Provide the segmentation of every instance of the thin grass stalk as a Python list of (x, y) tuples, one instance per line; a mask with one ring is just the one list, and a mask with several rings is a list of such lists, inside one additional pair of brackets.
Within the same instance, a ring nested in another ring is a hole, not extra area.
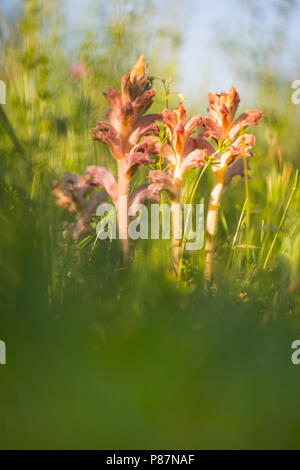
[(179, 263), (178, 272), (178, 279), (180, 279), (181, 275), (183, 259), (183, 257), (186, 241), (186, 233), (191, 210), (191, 204), (192, 204), (199, 184), (201, 180), (204, 173), (210, 164), (208, 162), (202, 169), (195, 183), (189, 202), (189, 206), (186, 223), (185, 222), (183, 237), (181, 248)]
[(242, 224), (244, 215), (246, 208), (247, 200), (245, 200), (241, 213), (238, 223), (233, 239), (231, 249), (231, 251), (226, 268), (228, 269), (230, 265), (235, 252), (236, 247), (235, 247), (237, 240), (238, 235)]
[(249, 186), (248, 171), (247, 158), (245, 154), (244, 154), (243, 158), (244, 162), (244, 169), (245, 189), (245, 193), (246, 215), (246, 260), (247, 266), (249, 266), (250, 260), (250, 233), (249, 235), (250, 229), (250, 199)]
[[(279, 230), (280, 230), (284, 222), (289, 208), (294, 195), (297, 189), (298, 185), (299, 174), (299, 170), (297, 168), (296, 172), (294, 182), (291, 193), (288, 200), (283, 214), (281, 220), (279, 224)], [(263, 269), (266, 269), (269, 260), (275, 245), (278, 235), (279, 232), (277, 232), (274, 237), (266, 257), (263, 267)]]

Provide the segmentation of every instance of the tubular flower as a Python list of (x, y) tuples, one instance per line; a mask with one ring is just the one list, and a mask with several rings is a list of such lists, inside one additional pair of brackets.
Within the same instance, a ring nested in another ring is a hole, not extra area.
[(164, 109), (162, 113), (164, 123), (166, 127), (168, 141), (156, 144), (159, 148), (157, 149), (168, 164), (164, 171), (158, 170), (150, 171), (149, 178), (159, 189), (164, 189), (169, 192), (174, 210), (172, 212), (173, 240), (172, 244), (173, 254), (173, 263), (176, 272), (178, 269), (181, 250), (181, 242), (175, 238), (175, 227), (180, 227), (179, 212), (176, 207), (180, 202), (180, 197), (181, 187), (185, 172), (189, 169), (205, 165), (206, 157), (215, 152), (213, 146), (200, 135), (192, 138), (192, 133), (198, 129), (202, 122), (202, 118), (199, 114), (186, 119), (186, 111), (181, 102), (177, 107), (173, 112), (168, 109)]
[(107, 193), (94, 193), (88, 199), (87, 197), (95, 188), (94, 184), (88, 181), (84, 176), (80, 177), (76, 174), (67, 171), (63, 178), (60, 186), (57, 185), (57, 182), (54, 182), (53, 194), (58, 198), (56, 203), (59, 207), (68, 209), (70, 213), (75, 213), (77, 217), (77, 221), (76, 224), (71, 224), (69, 227), (75, 240), (78, 240), (81, 234), (88, 230), (88, 224), (91, 218), (94, 214), (98, 205), (102, 203), (107, 197)]

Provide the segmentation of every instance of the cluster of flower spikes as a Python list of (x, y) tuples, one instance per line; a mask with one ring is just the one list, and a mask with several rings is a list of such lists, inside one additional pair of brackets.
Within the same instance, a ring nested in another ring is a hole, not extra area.
[[(128, 210), (147, 200), (160, 201), (159, 191), (166, 188), (172, 200), (179, 200), (180, 191), (186, 170), (204, 165), (209, 157), (214, 156), (213, 172), (217, 175), (222, 173), (222, 181), (226, 186), (235, 175), (244, 176), (243, 159), (237, 158), (244, 155), (248, 157), (252, 155), (251, 150), (255, 143), (255, 136), (246, 134), (238, 137), (239, 132), (249, 125), (257, 123), (261, 116), (261, 111), (250, 109), (234, 120), (235, 114), (239, 104), (239, 96), (233, 86), (228, 93), (214, 94), (208, 93), (209, 108), (208, 117), (204, 118), (198, 114), (187, 119), (184, 107), (181, 102), (174, 111), (165, 108), (161, 114), (145, 114), (151, 107), (155, 93), (147, 76), (148, 69), (145, 65), (145, 60), (143, 54), (134, 67), (122, 77), (121, 92), (110, 87), (104, 95), (110, 105), (105, 121), (98, 121), (93, 133), (93, 138), (107, 145), (117, 162), (118, 170), (117, 179), (106, 167), (97, 165), (87, 167), (85, 175), (81, 177), (66, 173), (61, 187), (56, 186), (54, 192), (58, 199), (58, 205), (77, 213), (78, 221), (74, 228), (74, 236), (76, 240), (88, 227), (88, 222), (96, 208), (106, 197), (110, 196), (117, 209), (119, 230), (128, 231)], [(138, 167), (154, 163), (154, 156), (160, 154), (166, 163), (162, 170), (153, 170), (149, 172), (150, 183), (143, 184), (130, 195), (130, 182)], [(162, 142), (158, 139), (159, 129), (155, 123), (163, 120), (168, 138)], [(104, 189), (105, 193), (95, 193), (88, 198), (91, 192), (98, 187)], [(120, 197), (126, 200), (125, 208), (120, 207)], [(201, 126), (202, 130), (197, 135), (193, 135)], [(218, 144), (215, 150), (214, 142)]]

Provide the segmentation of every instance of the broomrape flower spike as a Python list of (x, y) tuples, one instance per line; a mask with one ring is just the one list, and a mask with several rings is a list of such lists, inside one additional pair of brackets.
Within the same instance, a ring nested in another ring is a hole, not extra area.
[(91, 166), (87, 168), (86, 175), (95, 183), (105, 188), (115, 205), (120, 239), (125, 261), (128, 257), (129, 250), (128, 229), (128, 208), (138, 200), (140, 204), (145, 199), (159, 200), (159, 187), (149, 183), (146, 188), (143, 186), (135, 190), (134, 197), (130, 197), (130, 181), (139, 166), (147, 165), (154, 162), (153, 157), (157, 152), (155, 145), (154, 138), (146, 135), (159, 133), (159, 129), (155, 122), (161, 120), (161, 114), (145, 114), (151, 107), (155, 93), (151, 86), (151, 82), (147, 79), (148, 66), (145, 67), (145, 58), (143, 54), (133, 68), (122, 77), (121, 86), (121, 92), (110, 87), (104, 95), (110, 106), (106, 116), (107, 121), (98, 121), (93, 133), (93, 139), (108, 145), (113, 157), (117, 160), (118, 170), (117, 180), (106, 168), (99, 166)]
[[(207, 239), (205, 247), (206, 255), (204, 273), (207, 280), (211, 280), (213, 249), (217, 223), (218, 208), (224, 187), (228, 184), (235, 175), (240, 175), (243, 179), (248, 168), (248, 157), (252, 156), (251, 148), (255, 146), (255, 138), (253, 135), (245, 134), (238, 137), (238, 134), (249, 125), (256, 125), (261, 117), (261, 110), (248, 110), (241, 114), (238, 118), (234, 120), (235, 116), (240, 100), (239, 95), (233, 86), (228, 93), (214, 94), (208, 92), (208, 99), (210, 106), (208, 110), (208, 117), (202, 120), (203, 136), (213, 139), (218, 145), (222, 152), (218, 161), (218, 164), (213, 166), (215, 177), (214, 185), (210, 197), (206, 226), (206, 235)], [(247, 160), (245, 165), (243, 160)]]
[(180, 213), (179, 207), (181, 200), (181, 190), (182, 184), (186, 170), (205, 165), (206, 157), (214, 153), (214, 149), (212, 145), (200, 135), (192, 138), (192, 133), (197, 130), (202, 123), (202, 118), (199, 114), (186, 119), (186, 111), (181, 102), (175, 110), (164, 109), (162, 113), (163, 119), (169, 140), (169, 144), (167, 141), (156, 143), (157, 149), (168, 163), (168, 167), (167, 171), (155, 170), (149, 172), (149, 177), (154, 183), (159, 185), (160, 189), (165, 189), (169, 192), (172, 204), (173, 247), (174, 266), (177, 271), (181, 251), (180, 242), (176, 238), (176, 231), (178, 230), (179, 222), (176, 218)]

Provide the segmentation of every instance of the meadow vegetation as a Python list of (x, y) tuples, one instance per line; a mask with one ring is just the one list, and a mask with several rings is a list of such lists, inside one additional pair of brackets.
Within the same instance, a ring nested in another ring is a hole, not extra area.
[[(117, 163), (106, 146), (92, 140), (92, 131), (108, 110), (104, 94), (108, 85), (120, 91), (120, 77), (131, 68), (144, 52), (149, 70), (155, 92), (151, 113), (161, 113), (167, 105), (172, 112), (182, 100), (185, 90), (175, 90), (178, 73), (177, 54), (181, 39), (180, 30), (171, 24), (163, 28), (156, 19), (159, 14), (151, 2), (119, 1), (112, 17), (100, 1), (100, 33), (88, 30), (75, 50), (69, 45), (58, 3), (27, 0), (9, 35), (2, 37), (0, 79), (6, 83), (6, 104), (0, 107), (0, 337), (6, 344), (6, 365), (0, 366), (0, 448), (298, 448), (300, 433), (300, 411), (299, 402), (300, 368), (291, 363), (291, 343), (300, 337), (300, 250), (299, 129), (300, 107), (291, 102), (291, 83), (254, 59), (251, 78), (262, 119), (249, 131), (257, 137), (250, 160), (249, 180), (235, 177), (223, 191), (214, 238), (212, 274), (205, 277), (205, 250), (180, 252), (180, 276), (172, 267), (174, 248), (168, 240), (132, 240), (128, 263), (122, 263), (122, 247), (115, 241), (96, 239), (97, 218), (91, 218), (91, 229), (75, 239), (65, 233), (66, 223), (74, 223), (74, 214), (60, 208), (53, 192), (53, 180), (59, 184), (65, 171), (83, 175), (88, 167), (101, 165), (117, 175)], [(210, 167), (199, 179), (203, 166), (185, 172), (182, 201), (204, 202), (206, 214), (215, 176)], [(206, 116), (207, 100), (205, 94), (183, 104), (190, 115)], [(149, 167), (145, 166), (130, 176), (132, 190), (148, 181)], [(240, 113), (254, 106), (241, 98)], [(149, 170), (159, 171), (159, 152)], [(168, 201), (167, 192), (161, 187), (160, 196)]]

